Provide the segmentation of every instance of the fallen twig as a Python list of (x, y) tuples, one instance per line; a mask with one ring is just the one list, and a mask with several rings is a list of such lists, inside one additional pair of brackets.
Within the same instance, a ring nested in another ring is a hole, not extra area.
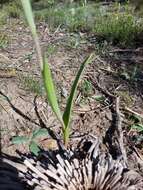
[(94, 77), (95, 80), (94, 81), (92, 77), (91, 79), (92, 75), (90, 78), (93, 85), (98, 87), (99, 90), (106, 96), (110, 97), (111, 98), (116, 98), (114, 97), (116, 96), (111, 93), (105, 88), (101, 87), (101, 86), (97, 79)]
[(32, 119), (26, 115), (20, 110), (13, 105), (9, 99), (4, 93), (0, 91), (0, 95), (1, 95), (6, 98), (7, 101), (12, 109), (18, 114), (25, 119), (32, 123), (34, 123), (34, 124), (39, 126), (39, 123), (36, 122)]
[(110, 53), (135, 53), (139, 51), (138, 49), (115, 49), (109, 52)]
[(126, 110), (124, 111), (127, 111), (133, 114), (138, 116), (139, 117), (143, 119), (143, 115), (134, 111), (131, 109), (127, 107), (123, 108)]
[(104, 71), (108, 73), (117, 74), (117, 72), (110, 69), (111, 68), (106, 68), (100, 67), (99, 69)]

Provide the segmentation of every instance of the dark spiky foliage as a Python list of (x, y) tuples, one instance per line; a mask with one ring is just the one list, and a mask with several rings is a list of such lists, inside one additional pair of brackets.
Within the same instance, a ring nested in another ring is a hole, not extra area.
[[(128, 169), (124, 161), (121, 157), (115, 160), (114, 161), (112, 157), (109, 153), (101, 151), (100, 144), (100, 139), (88, 136), (79, 142), (78, 147), (74, 149), (64, 150), (62, 147), (60, 150), (48, 151), (42, 151), (39, 157), (34, 157), (30, 155), (22, 155), (23, 163), (15, 164), (13, 163), (18, 170), (21, 183), (19, 181), (19, 186), (15, 175), (14, 179), (14, 170), (10, 171), (4, 175), (0, 174), (0, 190), (6, 190), (2, 184), (7, 184), (7, 181), (10, 181), (10, 186), (7, 190), (18, 190), (22, 189), (22, 184), (27, 185), (26, 189), (45, 190), (53, 190), (51, 189), (60, 190), (143, 190), (143, 178), (137, 173), (133, 171)], [(12, 180), (15, 185), (15, 188), (11, 188)], [(8, 176), (6, 181), (4, 176)], [(3, 159), (7, 162), (10, 162), (6, 159)]]

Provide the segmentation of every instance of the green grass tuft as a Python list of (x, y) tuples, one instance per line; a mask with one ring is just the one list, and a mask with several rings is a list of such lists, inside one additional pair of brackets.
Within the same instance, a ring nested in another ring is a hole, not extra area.
[(39, 95), (41, 96), (44, 95), (44, 84), (43, 86), (42, 82), (38, 81), (35, 77), (31, 76), (19, 76), (20, 82), (20, 83), (22, 87), (23, 88), (28, 91), (32, 93), (36, 93), (34, 94)]
[(0, 49), (3, 49), (7, 47), (9, 42), (9, 39), (7, 35), (2, 32), (0, 34)]
[(133, 15), (124, 13), (113, 13), (103, 17), (98, 17), (97, 19), (93, 30), (97, 35), (102, 36), (109, 42), (111, 42), (116, 45), (118, 44), (122, 46), (131, 46), (135, 44), (136, 42), (137, 36), (139, 36), (143, 31), (143, 23), (142, 21), (138, 22)]

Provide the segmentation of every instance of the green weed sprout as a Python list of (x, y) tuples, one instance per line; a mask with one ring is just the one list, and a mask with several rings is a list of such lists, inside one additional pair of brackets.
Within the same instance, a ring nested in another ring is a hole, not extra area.
[(40, 137), (47, 136), (48, 134), (48, 133), (47, 129), (43, 128), (39, 128), (41, 129), (37, 129), (33, 131), (31, 136), (28, 137), (24, 136), (17, 136), (12, 138), (12, 143), (17, 145), (22, 144), (27, 144), (29, 148), (29, 149), (34, 155), (38, 156), (38, 154), (40, 150), (40, 149), (36, 142), (36, 139)]
[(34, 40), (37, 52), (37, 54), (39, 61), (39, 66), (40, 66), (46, 92), (48, 101), (51, 107), (57, 118), (60, 122), (62, 126), (63, 138), (66, 147), (67, 145), (69, 140), (69, 136), (70, 130), (69, 131), (71, 116), (71, 114), (73, 103), (75, 96), (77, 87), (82, 74), (86, 65), (91, 62), (92, 54), (87, 57), (83, 62), (80, 67), (72, 86), (70, 94), (67, 101), (66, 107), (63, 114), (62, 113), (59, 107), (56, 94), (55, 87), (53, 81), (51, 72), (49, 64), (45, 53), (42, 54), (42, 53), (39, 42), (38, 37), (36, 30), (36, 27), (34, 21), (30, 0), (21, 0), (22, 4), (25, 14), (27, 20)]

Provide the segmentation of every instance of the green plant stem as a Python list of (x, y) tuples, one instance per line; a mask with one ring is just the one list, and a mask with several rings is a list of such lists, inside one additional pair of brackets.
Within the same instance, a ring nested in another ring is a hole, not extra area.
[(63, 128), (62, 132), (63, 130), (63, 134), (64, 144), (66, 148), (67, 148), (69, 141), (70, 132), (70, 128), (68, 127), (64, 128)]

